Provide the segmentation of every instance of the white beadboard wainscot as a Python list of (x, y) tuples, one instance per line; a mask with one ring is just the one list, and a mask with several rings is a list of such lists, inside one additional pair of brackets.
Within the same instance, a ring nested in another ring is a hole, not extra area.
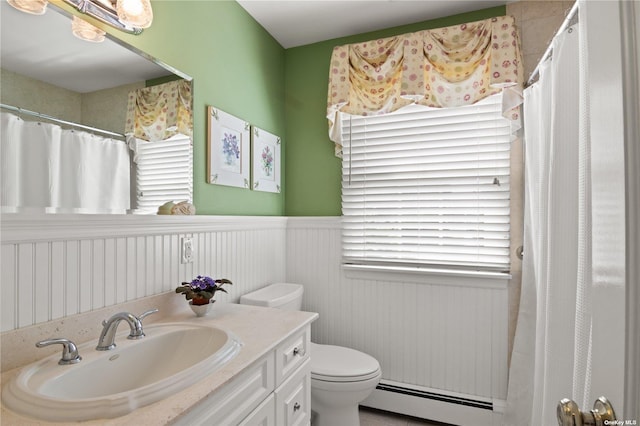
[[(383, 373), (381, 385), (364, 404), (373, 407), (454, 424), (479, 426), (499, 424), (506, 394), (507, 370), (507, 280), (483, 276), (417, 275), (370, 272), (356, 276), (347, 275), (341, 264), (341, 234), (339, 217), (316, 218), (192, 216), (2, 215), (0, 321), (4, 332), (171, 291), (182, 282), (200, 274), (230, 278), (234, 283), (228, 295), (218, 293), (219, 302), (235, 302), (243, 294), (274, 282), (285, 281), (301, 283), (305, 288), (303, 309), (321, 314), (311, 328), (314, 342), (351, 347), (370, 354), (380, 361)], [(180, 241), (183, 236), (193, 238), (195, 254), (193, 263), (180, 263)]]
[[(235, 283), (227, 288), (229, 294), (217, 293), (216, 300), (237, 302), (240, 295), (285, 278), (286, 218), (279, 217), (177, 216), (134, 215), (45, 215), (3, 214), (1, 224), (1, 331), (8, 331), (169, 291), (198, 274), (230, 279)], [(195, 256), (192, 263), (181, 263), (180, 243), (182, 237), (192, 237)]]
[(387, 391), (380, 388), (364, 403), (373, 407), (455, 424), (484, 425), (499, 424), (507, 386), (507, 292), (508, 276), (499, 278), (482, 276), (414, 275), (400, 274), (390, 279), (387, 273), (370, 272), (366, 278), (352, 278), (346, 275), (341, 264), (341, 230), (339, 217), (302, 217), (289, 219), (287, 227), (287, 281), (304, 284), (303, 310), (321, 313), (320, 317), (312, 326), (312, 340), (318, 343), (351, 347), (372, 355), (380, 362)]

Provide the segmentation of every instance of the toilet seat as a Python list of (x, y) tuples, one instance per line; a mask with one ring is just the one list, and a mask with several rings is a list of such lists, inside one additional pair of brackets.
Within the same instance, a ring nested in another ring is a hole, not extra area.
[(350, 348), (330, 345), (323, 345), (311, 343), (311, 379), (329, 382), (353, 382), (366, 381), (380, 376), (380, 366), (377, 360), (369, 355)]
[(328, 376), (317, 374), (311, 373), (311, 377), (312, 381), (318, 381), (334, 383), (352, 383), (366, 381), (376, 378), (382, 373), (379, 369), (365, 376), (343, 376), (339, 377), (333, 376)]

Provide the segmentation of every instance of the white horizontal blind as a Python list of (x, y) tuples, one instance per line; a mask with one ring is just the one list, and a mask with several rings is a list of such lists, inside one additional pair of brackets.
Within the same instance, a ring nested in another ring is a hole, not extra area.
[(192, 201), (193, 185), (192, 146), (190, 137), (182, 135), (177, 135), (167, 140), (152, 142), (144, 141), (138, 142), (136, 169), (137, 167), (136, 180), (137, 209), (156, 213), (159, 206), (169, 201)]
[(365, 117), (348, 115), (342, 118), (343, 149), (342, 211), (343, 215), (343, 259), (345, 263), (429, 267), (439, 267), (505, 271), (509, 269), (510, 157), (510, 122), (501, 116), (501, 95), (495, 95), (473, 105), (455, 108), (436, 109), (413, 105), (392, 114)]

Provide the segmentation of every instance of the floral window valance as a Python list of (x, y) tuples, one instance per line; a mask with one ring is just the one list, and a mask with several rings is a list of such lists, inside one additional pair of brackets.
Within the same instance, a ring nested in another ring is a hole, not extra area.
[(438, 108), (470, 105), (486, 97), (504, 90), (503, 103), (503, 116), (519, 123), (519, 105), (523, 102), (521, 96), (523, 77), (521, 56), (518, 37), (513, 17), (504, 16), (455, 26), (428, 30), (360, 43), (338, 46), (333, 49), (330, 68), (327, 115), (330, 139), (336, 143), (336, 155), (340, 156), (342, 146), (338, 114), (342, 112), (357, 115), (377, 115), (392, 112), (412, 103)]
[(192, 137), (192, 102), (191, 83), (185, 80), (178, 80), (167, 83), (135, 90), (129, 93), (125, 134), (129, 137), (133, 136), (138, 139), (149, 141), (159, 141), (167, 139), (179, 133)]

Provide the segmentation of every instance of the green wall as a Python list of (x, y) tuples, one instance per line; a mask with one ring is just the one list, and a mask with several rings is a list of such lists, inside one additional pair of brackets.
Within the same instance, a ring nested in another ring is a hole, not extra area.
[(207, 159), (206, 134), (206, 105), (212, 105), (268, 131), (281, 136), (283, 140), (283, 151), (286, 151), (284, 100), (284, 49), (240, 6), (234, 1), (153, 1), (154, 19), (152, 26), (136, 37), (99, 25), (116, 37), (192, 77), (194, 82), (194, 202), (198, 214), (237, 215), (284, 215), (284, 166), (282, 170), (283, 182), (283, 192), (279, 194), (260, 192), (248, 189), (206, 184)]
[[(340, 200), (341, 161), (334, 156), (333, 146), (327, 135), (326, 105), (329, 63), (333, 46), (478, 20), (506, 14), (505, 7), (499, 7), (337, 39), (285, 50), (240, 6), (233, 0), (174, 1), (153, 1), (154, 24), (137, 37), (97, 24), (113, 35), (194, 78), (194, 201), (198, 214), (241, 215), (337, 216), (341, 213)], [(282, 193), (273, 194), (206, 183), (206, 105), (213, 105), (283, 138)], [(73, 9), (59, 0), (52, 1), (73, 13)]]
[(334, 156), (333, 143), (329, 140), (326, 113), (329, 64), (332, 51), (334, 46), (364, 41), (432, 28), (454, 25), (507, 14), (504, 6), (479, 11), (353, 36), (335, 39), (310, 45), (287, 49), (285, 53), (285, 74), (286, 78), (285, 95), (286, 137), (287, 141), (285, 169), (287, 178), (286, 187), (285, 214), (289, 216), (341, 216), (341, 160)]

